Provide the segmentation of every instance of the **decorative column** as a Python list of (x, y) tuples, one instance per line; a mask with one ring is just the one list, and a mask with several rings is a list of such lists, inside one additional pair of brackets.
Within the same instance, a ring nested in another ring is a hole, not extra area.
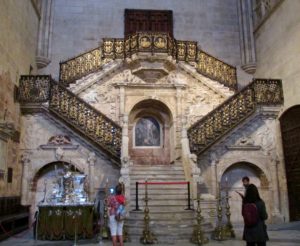
[(38, 45), (36, 58), (36, 62), (38, 69), (40, 69), (46, 67), (51, 61), (50, 57), (51, 51), (52, 26), (53, 20), (52, 4), (52, 0), (45, 0), (41, 1), (41, 16), (39, 24), (38, 39)]
[(218, 161), (215, 154), (213, 152), (210, 157), (211, 163), (211, 184), (212, 190), (211, 189), (212, 196), (213, 194), (216, 198), (218, 193), (217, 188), (217, 165)]
[[(272, 211), (273, 222), (283, 222), (283, 220), (282, 216), (280, 212), (279, 190), (278, 183), (278, 175), (277, 166), (279, 162), (278, 158), (275, 154), (276, 157), (271, 159), (270, 167), (271, 171), (272, 179), (273, 199), (273, 213)], [(275, 220), (277, 221), (274, 221)]]
[(28, 202), (29, 190), (29, 180), (28, 176), (29, 172), (29, 167), (30, 159), (28, 153), (23, 153), (21, 157), (21, 162), (23, 166), (22, 179), (22, 186), (21, 203), (23, 205), (30, 205), (29, 200)]
[(129, 143), (128, 130), (128, 116), (127, 114), (123, 114), (122, 127), (122, 142), (121, 153), (121, 157), (129, 157), (129, 152), (128, 147)]
[(256, 63), (255, 44), (253, 32), (253, 15), (252, 0), (238, 0), (238, 6), (239, 26), (240, 40), (241, 58), (242, 64), (241, 68), (246, 72), (250, 74), (254, 74), (256, 70)]
[(95, 174), (94, 172), (94, 168), (96, 160), (96, 156), (94, 152), (91, 152), (88, 157), (88, 159), (87, 161), (89, 165), (89, 196), (90, 200), (93, 200), (94, 196), (94, 178), (93, 178)]
[(184, 87), (185, 86), (181, 84), (177, 84), (175, 85), (176, 89), (176, 134), (175, 141), (176, 139), (175, 148), (175, 158), (179, 157), (181, 155), (180, 151), (180, 147), (183, 145), (180, 146), (180, 140), (182, 137), (182, 131), (185, 126), (186, 122), (186, 120), (183, 114), (182, 105), (182, 91)]

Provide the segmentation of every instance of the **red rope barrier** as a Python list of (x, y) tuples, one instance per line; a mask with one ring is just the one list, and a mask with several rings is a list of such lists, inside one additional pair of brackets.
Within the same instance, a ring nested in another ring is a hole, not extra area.
[(170, 185), (175, 184), (188, 184), (188, 182), (136, 182), (139, 184), (145, 184), (149, 185), (147, 184), (154, 185), (168, 184), (172, 184)]

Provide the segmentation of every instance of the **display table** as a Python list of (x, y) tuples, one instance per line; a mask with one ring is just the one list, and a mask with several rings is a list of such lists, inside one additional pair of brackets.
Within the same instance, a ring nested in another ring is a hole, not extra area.
[(91, 202), (90, 204), (78, 205), (40, 205), (39, 210), (37, 228), (37, 235), (38, 239), (43, 240), (53, 240), (74, 239), (76, 234), (77, 239), (93, 238), (93, 216), (94, 206)]

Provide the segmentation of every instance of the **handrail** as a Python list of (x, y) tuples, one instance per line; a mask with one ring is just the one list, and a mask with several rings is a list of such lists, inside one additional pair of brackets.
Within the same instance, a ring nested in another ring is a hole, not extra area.
[(148, 185), (166, 185), (183, 184), (187, 184), (188, 198), (188, 206), (186, 210), (193, 210), (191, 209), (191, 205), (190, 200), (191, 200), (190, 187), (190, 183), (189, 181), (171, 182), (151, 182), (145, 181), (147, 182), (136, 182), (136, 208), (132, 211), (142, 211), (139, 209), (139, 205), (138, 192), (139, 191), (138, 186), (139, 184)]
[(57, 116), (70, 126), (78, 131), (91, 140), (112, 156), (119, 161), (121, 147), (122, 129), (118, 124), (114, 122), (66, 88), (52, 79), (50, 75), (45, 75), (41, 76), (21, 76), (20, 80), (19, 99), (20, 103), (40, 103), (49, 102), (48, 107), (49, 111)]
[(70, 59), (60, 63), (60, 81), (65, 85), (71, 84), (76, 80), (93, 72), (100, 70), (102, 66), (112, 60), (129, 58), (140, 52), (157, 53), (165, 53), (172, 57), (178, 61), (183, 61), (189, 63), (196, 63), (196, 70), (205, 76), (218, 81), (231, 89), (236, 90), (237, 86), (236, 68), (210, 55), (199, 48), (196, 41), (190, 41), (176, 40), (167, 33), (161, 32), (138, 32), (123, 38), (104, 38), (101, 46)]
[(252, 83), (245, 87), (238, 93), (235, 94), (194, 124), (188, 129), (188, 135), (191, 152), (193, 152), (199, 155), (223, 136), (255, 112), (257, 105), (278, 105), (283, 103), (283, 97), (282, 84), (281, 80), (267, 79), (254, 79)]

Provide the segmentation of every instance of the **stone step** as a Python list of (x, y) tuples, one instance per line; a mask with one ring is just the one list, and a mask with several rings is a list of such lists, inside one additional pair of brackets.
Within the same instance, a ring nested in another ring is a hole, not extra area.
[(167, 170), (179, 170), (183, 171), (183, 167), (180, 163), (180, 165), (150, 165), (136, 165), (130, 166), (130, 173), (131, 171), (144, 170), (149, 170), (147, 171), (154, 170), (162, 170), (160, 171)]
[[(148, 192), (148, 195), (149, 199), (153, 200), (162, 201), (168, 200), (175, 201), (175, 203), (177, 199), (182, 200), (186, 200), (187, 202), (188, 196), (186, 193), (176, 194), (168, 194), (166, 199), (166, 194), (149, 194)], [(138, 196), (138, 200), (140, 201), (144, 201), (144, 194), (139, 193)], [(135, 193), (133, 194), (131, 193), (130, 201), (135, 201), (136, 199), (136, 195)]]
[[(167, 225), (169, 226), (163, 225), (151, 225), (150, 223), (150, 230), (154, 235), (157, 239), (159, 244), (173, 244), (176, 242), (177, 244), (181, 242), (184, 243), (188, 242), (191, 238), (195, 227), (195, 225)], [(138, 227), (127, 225), (129, 226), (127, 226), (131, 241), (133, 242), (137, 242), (139, 241), (143, 231), (144, 227)], [(202, 226), (204, 232), (207, 237), (209, 236), (213, 229), (212, 229), (210, 224), (204, 223)]]
[[(182, 218), (186, 219), (190, 219), (190, 220), (194, 219), (195, 215), (193, 210), (180, 210), (182, 211), (178, 211), (175, 213), (170, 211), (162, 212), (161, 211), (153, 212), (152, 210), (151, 215), (151, 219), (157, 219), (168, 220), (166, 219), (173, 220), (178, 220)], [(144, 218), (144, 211), (130, 211), (130, 214), (128, 219), (133, 220), (143, 220)]]
[(140, 179), (144, 181), (149, 179), (153, 179), (152, 180), (156, 178), (159, 179), (175, 180), (182, 179), (180, 180), (185, 181), (185, 176), (182, 174), (172, 174), (174, 173), (166, 174), (158, 173), (156, 174), (141, 174), (135, 175), (137, 174), (132, 174), (130, 175), (131, 179), (136, 180), (140, 180)]
[[(164, 205), (150, 204), (149, 203), (148, 208), (150, 212), (157, 212), (159, 211), (164, 212), (168, 211), (176, 213), (176, 212), (180, 211), (184, 211), (188, 207), (187, 202), (184, 204), (180, 204)], [(135, 208), (135, 204), (130, 204), (130, 210), (134, 210)], [(144, 210), (144, 206), (139, 203), (139, 208), (142, 210)], [(192, 208), (192, 205), (191, 206)]]
[[(172, 206), (173, 204), (180, 205), (187, 205), (188, 202), (187, 199), (175, 199), (171, 200), (171, 199), (166, 200), (160, 199), (153, 199), (149, 198), (148, 205), (149, 207), (155, 205), (160, 206), (158, 205), (167, 206), (167, 205)], [(139, 206), (144, 206), (145, 203), (144, 200), (140, 199), (139, 202)]]
[[(152, 184), (154, 185), (148, 184), (147, 187), (148, 190), (177, 190), (175, 189), (181, 190), (179, 189), (187, 190), (187, 184)], [(130, 184), (130, 190), (135, 190), (136, 183), (131, 181)], [(145, 189), (145, 184), (139, 184), (138, 187), (139, 191)], [(161, 180), (162, 181), (155, 180), (155, 181), (160, 182), (165, 182)], [(176, 182), (178, 181), (173, 181)]]
[[(141, 170), (130, 170), (130, 175), (143, 175), (147, 174), (148, 175), (163, 174), (170, 175), (174, 174), (179, 175), (183, 175), (184, 177), (184, 173), (183, 170), (169, 170), (171, 169), (165, 170), (148, 170), (145, 169)], [(146, 171), (147, 173), (144, 172)]]
[[(158, 187), (156, 187), (160, 189), (148, 189), (148, 195), (155, 196), (159, 196), (163, 195), (165, 196), (172, 197), (175, 195), (187, 195), (187, 189), (177, 189), (179, 188), (173, 189), (162, 189)], [(145, 189), (140, 189), (140, 186), (138, 190), (138, 195), (140, 196), (144, 196), (145, 194)], [(131, 197), (136, 195), (136, 190), (132, 188), (130, 189), (131, 195)]]

